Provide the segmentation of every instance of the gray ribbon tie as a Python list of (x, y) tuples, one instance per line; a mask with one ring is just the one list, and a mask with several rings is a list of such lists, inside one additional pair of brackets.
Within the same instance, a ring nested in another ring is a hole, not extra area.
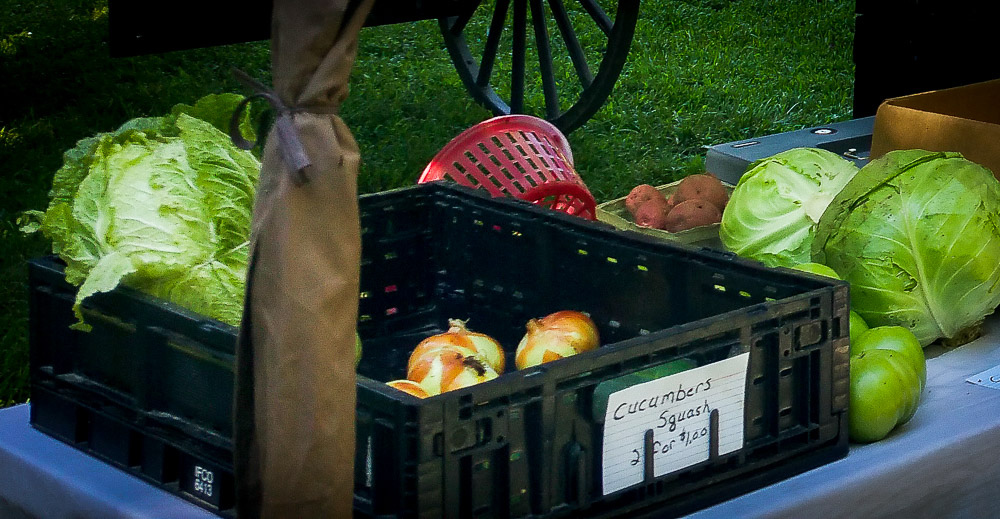
[(241, 101), (231, 117), (229, 128), (230, 136), (235, 146), (248, 151), (255, 146), (257, 142), (252, 142), (244, 138), (239, 127), (241, 118), (247, 106), (253, 99), (260, 98), (265, 100), (269, 103), (276, 114), (274, 126), (278, 139), (278, 146), (285, 164), (292, 170), (295, 183), (301, 185), (308, 181), (304, 170), (312, 164), (303, 146), (293, 121), (294, 110), (285, 105), (277, 94), (239, 69), (233, 69), (233, 73), (237, 80), (255, 92)]

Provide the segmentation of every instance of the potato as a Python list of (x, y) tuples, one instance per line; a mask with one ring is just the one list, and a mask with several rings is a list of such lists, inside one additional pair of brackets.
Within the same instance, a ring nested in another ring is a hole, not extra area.
[(634, 217), (642, 204), (652, 199), (661, 199), (666, 200), (665, 196), (654, 187), (648, 184), (641, 184), (632, 189), (625, 199), (625, 206), (629, 213)]
[(690, 229), (696, 227), (720, 222), (722, 216), (721, 212), (713, 203), (703, 200), (687, 200), (677, 204), (674, 208), (670, 210), (663, 223), (663, 229), (672, 232), (677, 232)]
[(690, 200), (704, 200), (710, 202), (721, 211), (723, 211), (728, 201), (728, 193), (720, 180), (713, 175), (707, 174), (700, 174), (690, 175), (681, 180), (677, 187), (674, 195), (675, 201), (679, 204), (682, 202)]
[(638, 226), (662, 229), (666, 221), (668, 213), (671, 212), (672, 206), (667, 202), (665, 198), (653, 198), (646, 201), (639, 206), (635, 214), (635, 222)]

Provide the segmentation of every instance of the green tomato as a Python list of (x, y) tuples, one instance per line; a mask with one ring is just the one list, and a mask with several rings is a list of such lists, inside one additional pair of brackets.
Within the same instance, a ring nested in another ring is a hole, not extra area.
[(871, 328), (860, 335), (856, 341), (852, 339), (849, 354), (853, 356), (869, 350), (876, 349), (896, 351), (904, 357), (918, 375), (921, 389), (926, 385), (926, 361), (923, 349), (914, 334), (907, 328), (899, 326), (881, 326)]
[(918, 407), (921, 397), (922, 387), (917, 372), (913, 369), (908, 360), (898, 352), (887, 350), (875, 349), (861, 355), (878, 355), (883, 356), (888, 353), (889, 366), (904, 384), (903, 392), (904, 396), (904, 403), (897, 426), (901, 425), (909, 421), (914, 415)]
[(790, 268), (802, 271), (829, 277), (840, 280), (841, 279), (834, 269), (822, 264), (813, 262), (808, 262), (796, 265)]
[(356, 331), (355, 346), (355, 367), (357, 367), (361, 359), (362, 353), (362, 345), (359, 334)]
[(853, 345), (863, 333), (869, 329), (868, 325), (861, 316), (851, 309), (850, 313), (849, 330), (850, 341), (852, 345), (852, 355), (853, 353)]
[(896, 352), (876, 349), (864, 352), (850, 359), (850, 400), (848, 412), (848, 423), (850, 439), (855, 442), (868, 443), (881, 440), (897, 427), (913, 416), (919, 399), (919, 381), (916, 374), (905, 359)]

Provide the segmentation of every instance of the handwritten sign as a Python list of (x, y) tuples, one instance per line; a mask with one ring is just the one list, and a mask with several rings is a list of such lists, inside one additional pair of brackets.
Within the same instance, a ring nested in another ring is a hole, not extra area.
[(647, 463), (645, 457), (648, 449), (652, 454), (652, 471), (655, 478), (710, 459), (710, 417), (713, 410), (718, 410), (719, 423), (718, 454), (725, 454), (743, 448), (745, 387), (749, 352), (728, 359), (626, 388), (610, 395), (605, 416), (603, 451), (603, 491), (606, 495), (643, 482)]
[(986, 387), (996, 389), (1000, 389), (1000, 364), (984, 371), (965, 380), (968, 382)]

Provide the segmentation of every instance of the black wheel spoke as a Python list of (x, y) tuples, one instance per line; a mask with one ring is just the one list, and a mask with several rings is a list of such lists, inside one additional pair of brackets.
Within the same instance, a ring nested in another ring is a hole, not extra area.
[[(583, 18), (583, 27), (579, 26), (574, 12), (568, 11), (564, 0), (497, 0), (492, 4), (481, 5), (482, 0), (468, 0), (476, 3), (456, 16), (442, 17), (439, 23), (446, 47), (460, 79), (472, 98), (496, 115), (524, 113), (529, 109), (543, 111), (547, 119), (566, 134), (581, 126), (605, 103), (625, 65), (637, 22), (640, 0), (615, 0), (613, 18), (608, 16), (596, 0), (580, 0), (582, 7), (605, 37), (606, 41), (586, 42), (597, 47), (598, 63), (589, 63), (579, 35), (592, 33), (595, 27)], [(547, 1), (577, 76), (583, 88), (576, 99), (566, 104), (566, 95), (559, 95), (564, 82), (556, 76), (553, 44), (546, 19), (545, 2)], [(465, 32), (478, 25), (472, 16), (485, 15), (484, 9), (493, 11), (481, 55), (472, 55)], [(539, 79), (527, 81), (527, 21), (529, 7), (539, 62)], [(510, 96), (502, 99), (496, 88), (497, 81), (506, 80), (506, 74), (497, 74), (497, 62), (510, 58)], [(540, 84), (544, 95), (544, 108), (525, 107), (528, 85)], [(511, 48), (507, 50), (504, 35), (510, 22)]]
[(566, 12), (565, 7), (561, 0), (550, 0), (549, 3), (555, 19), (558, 28), (566, 46), (570, 57), (582, 85), (585, 90), (593, 81), (593, 76), (586, 61), (585, 55), (574, 30), (573, 30)]
[(550, 44), (545, 19), (545, 15), (542, 0), (530, 0), (530, 5), (538, 55), (547, 117), (552, 118), (559, 116), (559, 105), (558, 94), (553, 69), (553, 63)]
[(467, 13), (456, 17), (451, 25), (450, 30), (452, 34), (457, 35), (462, 33), (475, 12), (474, 8), (473, 10), (468, 11)]
[(581, 4), (603, 32), (606, 36), (610, 36), (613, 24), (611, 20), (597, 2), (596, 0), (580, 0)]
[(514, 0), (512, 57), (511, 100), (510, 105), (511, 113), (524, 113), (526, 45), (526, 21), (527, 9), (526, 0)]
[(488, 85), (491, 77), (500, 40), (504, 27), (508, 10), (509, 10), (510, 0), (497, 0), (496, 6), (490, 25), (476, 82), (478, 86), (483, 87)]

